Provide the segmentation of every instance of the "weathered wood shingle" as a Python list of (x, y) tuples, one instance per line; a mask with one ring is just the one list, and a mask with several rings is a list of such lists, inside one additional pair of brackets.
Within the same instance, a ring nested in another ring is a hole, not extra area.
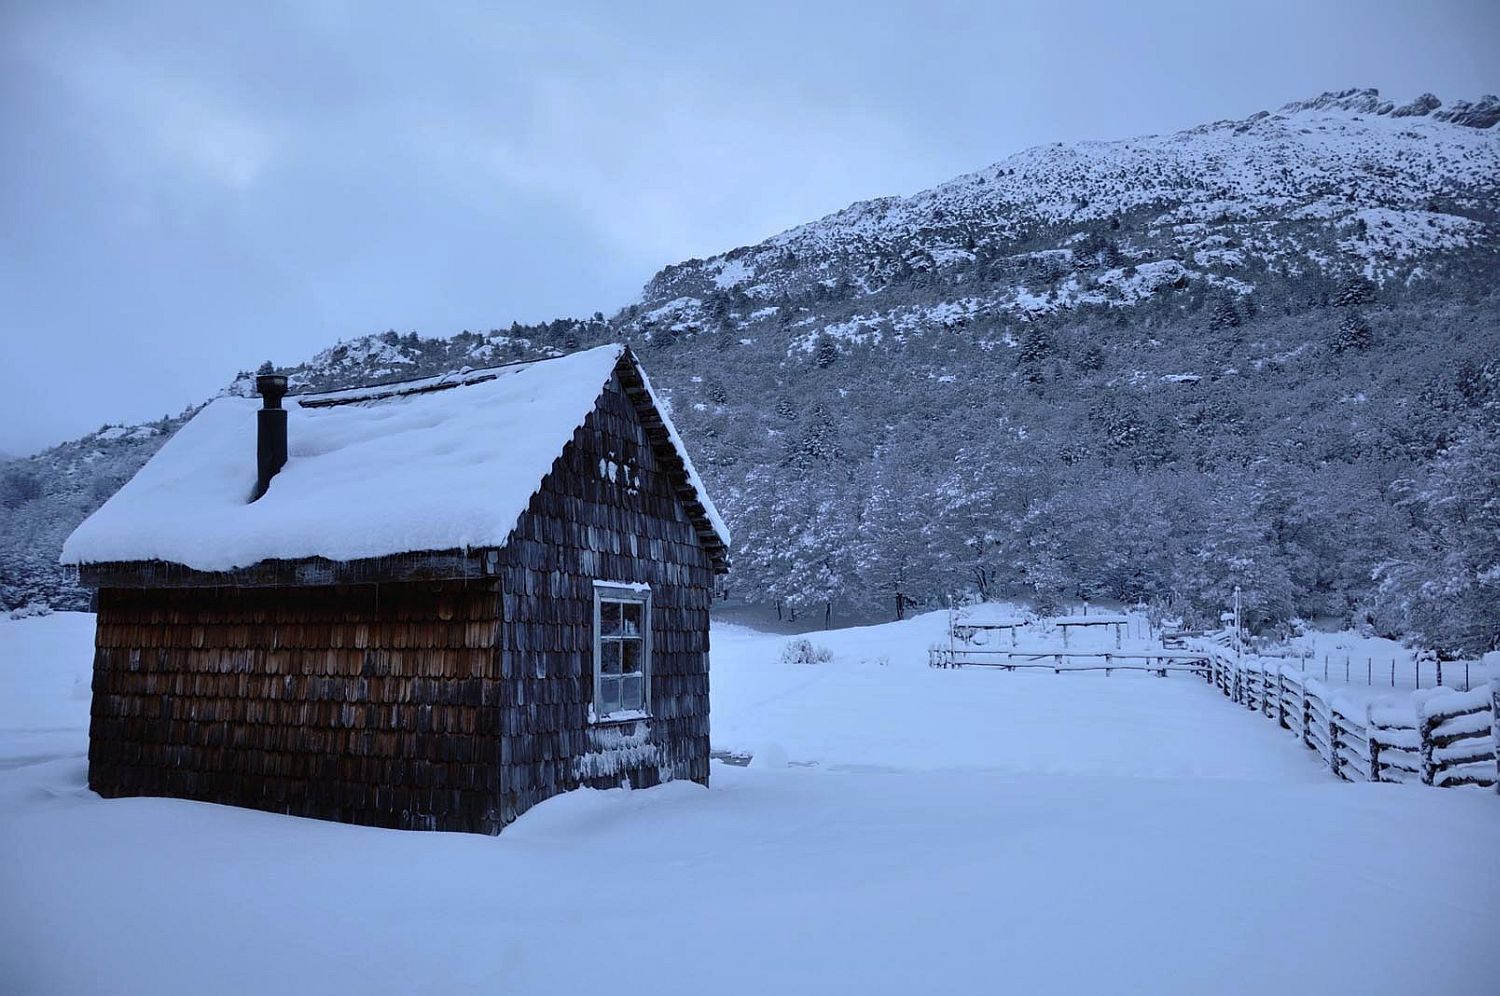
[(368, 825), (491, 832), (498, 831), (498, 686), (494, 651), (500, 627), (498, 586), (492, 581), (407, 583), (291, 589), (255, 588), (104, 589), (100, 590), (90, 734), (90, 786), (104, 796), (166, 795)]

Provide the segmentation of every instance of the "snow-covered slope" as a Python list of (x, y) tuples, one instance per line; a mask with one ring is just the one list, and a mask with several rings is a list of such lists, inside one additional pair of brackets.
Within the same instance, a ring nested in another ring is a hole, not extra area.
[(1037, 147), (910, 197), (866, 201), (753, 246), (664, 269), (647, 287), (638, 314), (644, 326), (702, 322), (715, 294), (742, 293), (743, 313), (819, 285), (867, 296), (922, 272), (958, 270), (979, 288), (967, 307), (1022, 312), (1081, 303), (1129, 305), (1163, 287), (1194, 279), (1248, 294), (1262, 270), (1294, 276), (1307, 269), (1362, 274), (1375, 281), (1421, 276), (1431, 255), (1495, 244), (1495, 195), (1500, 183), (1500, 100), (1491, 96), (1446, 107), (1429, 94), (1399, 107), (1372, 90), (1348, 90), (1286, 105), (1280, 111), (1208, 124), (1170, 135)]

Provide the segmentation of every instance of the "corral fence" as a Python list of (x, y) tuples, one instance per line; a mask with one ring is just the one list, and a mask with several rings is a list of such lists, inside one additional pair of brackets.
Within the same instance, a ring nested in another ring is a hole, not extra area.
[(1185, 671), (1209, 679), (1212, 665), (1209, 653), (1195, 651), (1135, 652), (1125, 651), (1103, 652), (1002, 650), (967, 646), (931, 646), (929, 650), (929, 666), (938, 668), (993, 667), (1011, 671), (1022, 669), (1041, 669), (1061, 673), (1071, 671), (1103, 671), (1108, 675), (1116, 671), (1142, 671), (1165, 677), (1168, 672)]
[(1277, 660), (1257, 658), (1236, 659), (1232, 653), (1210, 643), (1202, 645), (1210, 660), (1209, 680), (1231, 701), (1258, 713), (1297, 735), (1304, 745), (1317, 753), (1334, 775), (1346, 781), (1415, 782), (1433, 786), (1500, 786), (1500, 771), (1497, 767), (1497, 715), (1500, 686), (1494, 682), (1465, 691), (1440, 688), (1413, 693), (1408, 703), (1365, 702), (1335, 691), (1317, 677)]
[(1349, 782), (1414, 782), (1437, 787), (1475, 786), (1500, 789), (1500, 672), (1491, 664), (1492, 682), (1462, 691), (1444, 687), (1414, 691), (1404, 700), (1363, 701), (1284, 660), (1261, 657), (1238, 657), (1218, 633), (1183, 651), (1098, 652), (997, 649), (954, 643), (929, 647), (929, 666), (937, 668), (991, 667), (1006, 670), (1039, 669), (1061, 673), (1075, 671), (1138, 671), (1162, 676), (1175, 671), (1193, 673), (1216, 687), (1230, 700), (1273, 721), (1315, 752), (1335, 776)]

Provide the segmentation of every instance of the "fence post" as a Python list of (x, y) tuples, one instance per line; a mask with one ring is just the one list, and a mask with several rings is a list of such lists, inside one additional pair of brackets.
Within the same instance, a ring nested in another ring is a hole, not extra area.
[(1284, 674), (1279, 664), (1277, 670), (1276, 717), (1279, 726), (1284, 729), (1290, 729), (1286, 721), (1284, 695), (1285, 687)]
[(1492, 704), (1491, 720), (1493, 741), (1496, 755), (1496, 792), (1500, 794), (1500, 651), (1491, 651), (1483, 658), (1490, 681)]
[(1334, 697), (1330, 694), (1325, 704), (1328, 714), (1328, 725), (1329, 761), (1332, 774), (1341, 780), (1345, 780), (1342, 770), (1342, 759), (1340, 753), (1340, 743), (1338, 714), (1334, 704)]
[(1367, 701), (1365, 705), (1366, 731), (1367, 742), (1369, 746), (1369, 779), (1373, 782), (1381, 782), (1380, 751), (1380, 745), (1376, 737), (1376, 727), (1373, 718), (1373, 705)]
[(1434, 785), (1437, 765), (1434, 755), (1434, 746), (1432, 740), (1432, 734), (1438, 724), (1434, 719), (1423, 714), (1420, 706), (1418, 712), (1419, 753), (1421, 770), (1420, 777), (1422, 783), (1429, 786)]

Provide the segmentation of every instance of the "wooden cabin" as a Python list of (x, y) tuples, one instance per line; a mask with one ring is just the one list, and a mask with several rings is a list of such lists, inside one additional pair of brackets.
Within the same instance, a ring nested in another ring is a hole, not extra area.
[(226, 396), (203, 408), (130, 482), (69, 538), (62, 557), (98, 595), (89, 757), (89, 786), (103, 796), (167, 796), (382, 827), (497, 833), (535, 803), (576, 787), (650, 786), (677, 778), (706, 784), (709, 774), (709, 608), (715, 575), (727, 571), (729, 536), (637, 359), (627, 347), (606, 346), (567, 356), (385, 386), (286, 399), (284, 378), (258, 378), (262, 400)]

